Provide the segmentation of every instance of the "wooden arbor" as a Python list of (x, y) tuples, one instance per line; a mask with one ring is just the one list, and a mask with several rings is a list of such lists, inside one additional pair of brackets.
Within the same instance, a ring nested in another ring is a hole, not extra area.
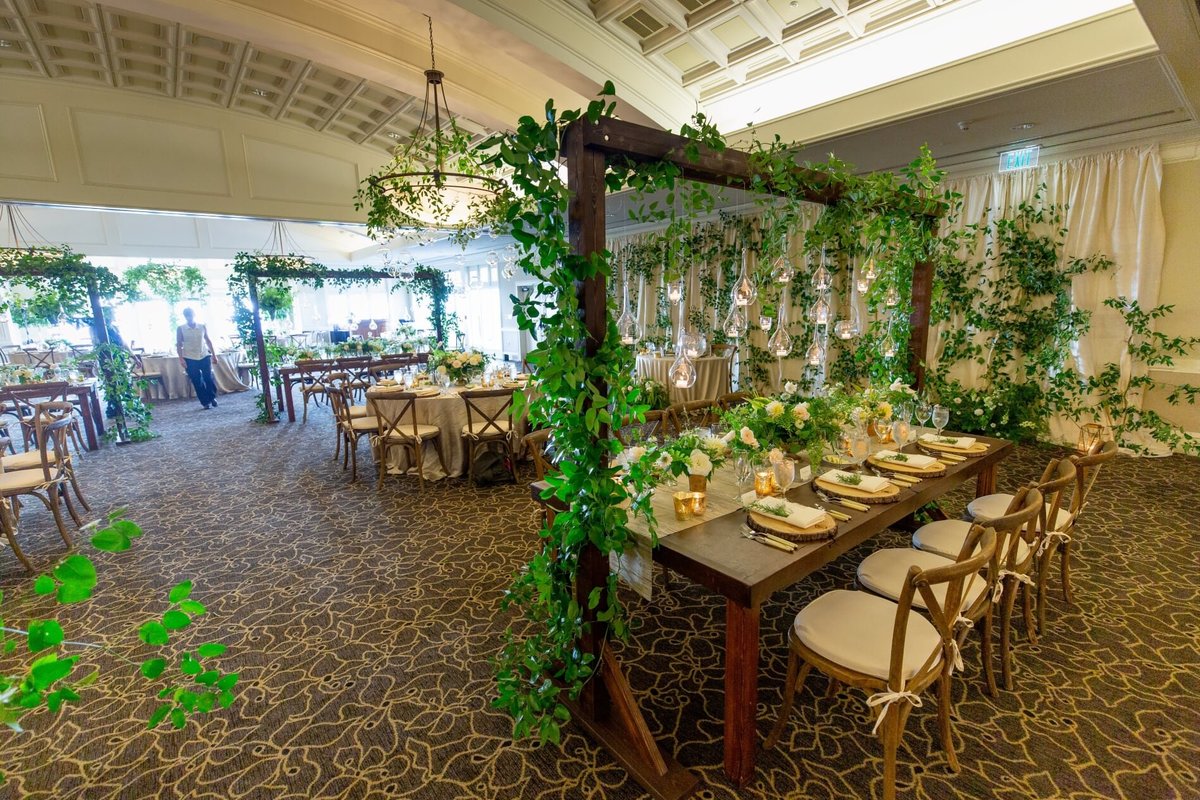
[[(605, 167), (609, 157), (643, 162), (670, 162), (680, 169), (682, 179), (749, 190), (759, 190), (748, 154), (734, 150), (714, 151), (703, 147), (690, 158), (685, 155), (688, 139), (663, 131), (605, 117), (594, 123), (581, 118), (564, 131), (563, 147), (571, 196), (569, 211), (569, 234), (574, 252), (582, 257), (605, 251)], [(584, 614), (590, 628), (579, 645), (593, 655), (599, 678), (587, 683), (573, 711), (576, 720), (607, 746), (619, 762), (657, 798), (685, 798), (696, 789), (698, 778), (669, 756), (664, 755), (649, 730), (616, 657), (603, 645), (608, 632), (591, 611)], [(908, 365), (919, 386), (923, 383), (934, 265), (924, 260), (914, 265)], [(608, 306), (604, 276), (598, 276), (581, 282), (576, 289), (588, 335), (585, 352), (594, 357), (606, 335)], [(581, 608), (587, 609), (591, 590), (605, 585), (609, 569), (607, 558), (591, 544), (581, 554), (575, 592)], [(753, 777), (757, 737), (725, 744), (725, 771), (736, 784), (745, 785)], [(829, 206), (840, 198), (840, 189), (824, 175), (797, 167), (808, 185), (824, 187), (806, 192), (802, 199)], [(757, 698), (752, 690), (741, 696), (727, 691), (725, 699), (726, 719), (756, 706)], [(757, 615), (752, 619), (727, 619), (727, 626), (757, 641)], [(923, 215), (931, 222), (941, 213), (936, 207)]]
[[(389, 272), (368, 268), (349, 270), (329, 270), (322, 267), (302, 268), (292, 267), (283, 275), (269, 268), (252, 268), (244, 271), (251, 308), (257, 358), (267, 423), (277, 422), (270, 392), (270, 377), (258, 293), (258, 280), (263, 279), (307, 280), (318, 281), (359, 282), (368, 283), (386, 279), (394, 279), (398, 276)], [(432, 282), (442, 273), (436, 270), (423, 268), (415, 271), (413, 281), (426, 280)], [(445, 334), (442, 316), (435, 313), (433, 321), (438, 342), (444, 341)]]

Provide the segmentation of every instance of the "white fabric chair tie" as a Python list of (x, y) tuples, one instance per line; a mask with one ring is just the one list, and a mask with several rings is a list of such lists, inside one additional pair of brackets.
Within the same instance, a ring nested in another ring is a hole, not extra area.
[(883, 706), (871, 731), (874, 735), (882, 723), (890, 707), (897, 702), (904, 700), (909, 702), (915, 708), (922, 707), (923, 702), (920, 696), (910, 691), (903, 690), (899, 691), (885, 691), (871, 695), (866, 701), (868, 706), (872, 708), (879, 706)]
[(1041, 558), (1054, 542), (1060, 542), (1064, 544), (1071, 541), (1070, 535), (1062, 531), (1054, 530), (1045, 534), (1035, 554), (1036, 558)]
[(1003, 591), (1005, 577), (1013, 577), (1019, 582), (1031, 586), (1035, 583), (1029, 575), (1022, 573), (1005, 569), (1001, 569), (998, 574), (992, 597), (993, 604), (1000, 602)]
[(960, 649), (957, 639), (952, 637), (949, 642), (952, 657), (951, 660), (951, 673), (956, 670), (962, 672), (965, 668)]
[(974, 621), (960, 614), (959, 614), (953, 622), (952, 627), (953, 631), (957, 633), (960, 627), (965, 630), (971, 630), (974, 625)]

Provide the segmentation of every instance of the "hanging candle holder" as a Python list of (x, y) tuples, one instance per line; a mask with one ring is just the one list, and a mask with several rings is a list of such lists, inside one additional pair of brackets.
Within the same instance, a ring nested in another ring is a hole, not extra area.
[(737, 339), (745, 335), (749, 329), (747, 314), (743, 308), (733, 305), (721, 329), (729, 339)]
[(823, 359), (823, 351), (817, 337), (815, 335), (806, 353), (806, 359), (808, 364), (812, 366), (820, 366)]
[(793, 265), (788, 255), (788, 238), (786, 233), (782, 236), (781, 249), (780, 254), (774, 263), (772, 273), (773, 280), (777, 283), (782, 284), (786, 284), (790, 282), (794, 276), (795, 270)]
[(684, 294), (683, 283), (683, 279), (667, 283), (667, 294), (669, 302), (676, 304), (682, 303)]
[(813, 286), (819, 295), (828, 292), (832, 287), (833, 280), (832, 275), (826, 266), (827, 258), (825, 249), (822, 248), (821, 259), (816, 270), (813, 275), (812, 280)]
[(775, 325), (775, 329), (767, 343), (767, 348), (770, 353), (778, 358), (789, 356), (792, 348), (792, 338), (786, 329), (786, 291), (780, 299)]
[(810, 319), (813, 324), (819, 326), (826, 326), (830, 324), (832, 315), (831, 305), (827, 294), (821, 294), (810, 310)]
[(885, 301), (885, 305), (890, 308), (894, 308), (899, 305), (900, 300), (898, 290), (894, 284), (888, 287), (889, 288), (886, 294)]
[(771, 330), (773, 323), (773, 319), (768, 315), (760, 314), (758, 321), (759, 328), (764, 332), (768, 332)]
[(628, 286), (626, 285), (624, 292), (624, 304), (623, 311), (617, 323), (618, 335), (622, 345), (630, 346), (636, 343), (640, 337), (641, 333), (640, 328), (635, 318), (629, 309), (628, 296)]
[(750, 249), (744, 247), (742, 257), (742, 267), (740, 275), (735, 284), (732, 291), (732, 299), (735, 306), (746, 307), (756, 302), (758, 295), (757, 288), (750, 275)]
[(874, 280), (877, 276), (876, 265), (874, 255), (868, 255), (868, 256), (864, 264), (864, 276), (868, 282)]
[(681, 347), (677, 357), (671, 366), (668, 375), (669, 380), (672, 386), (679, 389), (688, 389), (695, 385), (697, 374), (693, 360), (687, 355), (686, 349)]

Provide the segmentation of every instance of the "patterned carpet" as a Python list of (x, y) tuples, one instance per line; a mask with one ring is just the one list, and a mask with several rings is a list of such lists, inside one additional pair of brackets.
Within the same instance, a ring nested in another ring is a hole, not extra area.
[[(380, 494), (370, 480), (351, 486), (333, 461), (328, 411), (319, 410), (306, 425), (255, 426), (251, 396), (241, 394), (209, 412), (185, 401), (162, 404), (156, 413), (160, 441), (85, 455), (78, 471), (96, 509), (126, 504), (148, 533), (125, 555), (101, 555), (100, 618), (85, 606), (61, 616), (71, 638), (114, 643), (162, 607), (168, 587), (188, 577), (211, 612), (187, 642), (215, 639), (231, 646), (221, 667), (241, 671), (238, 703), (181, 732), (143, 729), (155, 698), (115, 660), (81, 705), (56, 718), (41, 712), (26, 721), (31, 734), (3, 734), (2, 768), (10, 774), (0, 798), (106, 798), (639, 798), (643, 793), (605, 753), (571, 727), (561, 748), (511, 742), (509, 719), (491, 709), (491, 659), (506, 621), (496, 610), (502, 591), (535, 545), (535, 509), (524, 486), (475, 489), (457, 481), (430, 484), (421, 496), (412, 482), (390, 478)], [(957, 680), (961, 774), (951, 775), (937, 746), (932, 704), (912, 713), (899, 759), (902, 798), (1200, 798), (1200, 539), (1195, 521), (1200, 461), (1178, 458), (1120, 462), (1102, 475), (1085, 516), (1075, 610), (1053, 598), (1048, 635), (1031, 647), (1017, 628), (1017, 690), (992, 700), (981, 694), (975, 645), (968, 647), (966, 680)], [(721, 767), (722, 603), (678, 578), (650, 604), (630, 598), (638, 628), (622, 656), (654, 730), (702, 779), (701, 798), (878, 797), (881, 760), (861, 693), (848, 691), (824, 700), (824, 679), (811, 679), (781, 746), (760, 758), (759, 781), (739, 793), (725, 781)], [(765, 735), (779, 701), (786, 656), (784, 633), (797, 608), (823, 590), (849, 585), (864, 547), (766, 606), (760, 733)], [(11, 553), (0, 552), (0, 581), (9, 621), (43, 614)], [(36, 564), (50, 565), (62, 546), (47, 514), (29, 505), (21, 539)], [(1039, 472), (1047, 452), (1024, 448), (1001, 471), (1005, 489)], [(869, 546), (901, 544), (905, 537), (888, 533)]]

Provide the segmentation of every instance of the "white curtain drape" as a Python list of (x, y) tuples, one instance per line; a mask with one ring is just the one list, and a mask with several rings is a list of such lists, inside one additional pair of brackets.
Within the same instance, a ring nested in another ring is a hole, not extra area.
[[(1012, 173), (994, 173), (947, 181), (947, 187), (963, 195), (963, 212), (953, 226), (985, 224), (1010, 212), (1022, 201), (1032, 200), (1041, 185), (1045, 184), (1044, 203), (1064, 204), (1065, 250), (1066, 258), (1104, 254), (1113, 260), (1117, 267), (1109, 272), (1080, 274), (1073, 280), (1072, 297), (1076, 308), (1092, 311), (1090, 331), (1076, 344), (1074, 367), (1085, 375), (1094, 374), (1108, 362), (1120, 362), (1127, 377), (1133, 368), (1124, 351), (1125, 326), (1118, 311), (1102, 306), (1105, 298), (1121, 295), (1137, 299), (1144, 307), (1157, 304), (1165, 241), (1165, 226), (1160, 200), (1162, 165), (1158, 145), (1154, 145), (1086, 156)], [(1051, 421), (1051, 435), (1059, 441), (1074, 441), (1079, 431), (1075, 423), (1060, 417)], [(982, 368), (972, 364), (959, 364), (950, 375), (974, 386)], [(940, 330), (957, 322), (952, 320), (931, 331), (931, 342), (937, 343)], [(940, 353), (935, 343), (929, 359), (936, 364)]]

